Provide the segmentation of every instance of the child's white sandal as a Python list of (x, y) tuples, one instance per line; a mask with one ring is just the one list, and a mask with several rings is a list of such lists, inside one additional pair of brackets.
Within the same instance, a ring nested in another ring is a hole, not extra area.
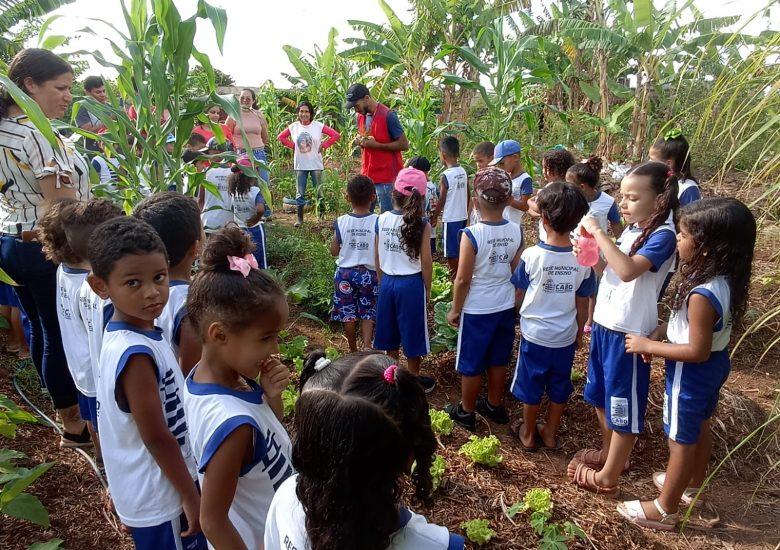
[(676, 528), (679, 518), (677, 513), (668, 514), (662, 507), (657, 498), (652, 502), (661, 517), (660, 521), (648, 519), (639, 500), (621, 502), (617, 507), (618, 513), (629, 521), (641, 527), (664, 531), (672, 531)]

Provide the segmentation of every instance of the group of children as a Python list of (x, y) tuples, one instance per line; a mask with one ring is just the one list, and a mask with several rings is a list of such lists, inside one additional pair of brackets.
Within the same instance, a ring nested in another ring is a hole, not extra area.
[[(359, 318), (365, 345), (397, 358), (402, 346), (410, 371), (419, 374), (422, 359), (428, 352), (427, 306), (432, 276), (432, 231), (441, 219), (443, 253), (454, 276), (452, 305), (446, 321), (458, 330), (456, 369), (461, 375), (461, 400), (444, 407), (454, 421), (469, 430), (476, 430), (476, 414), (499, 424), (510, 423), (503, 401), (506, 390), (506, 370), (512, 355), (519, 306), (521, 341), (509, 391), (523, 404), (522, 420), (511, 427), (523, 450), (558, 449), (557, 434), (566, 403), (573, 391), (570, 370), (583, 334), (591, 334), (585, 400), (596, 408), (603, 447), (578, 451), (568, 466), (569, 479), (582, 488), (599, 493), (616, 494), (620, 475), (626, 469), (637, 434), (643, 432), (650, 380), (650, 360), (653, 355), (667, 359), (664, 423), (670, 446), (669, 468), (653, 477), (662, 495), (653, 502), (622, 502), (617, 511), (636, 524), (663, 530), (675, 529), (680, 502), (688, 503), (703, 480), (711, 451), (709, 421), (730, 368), (726, 349), (732, 325), (741, 318), (746, 303), (756, 229), (750, 210), (734, 199), (703, 199), (691, 174), (689, 144), (679, 133), (659, 139), (651, 148), (649, 161), (634, 167), (622, 181), (619, 202), (600, 190), (601, 158), (590, 157), (578, 163), (562, 146), (546, 152), (541, 166), (546, 184), (532, 199), (531, 178), (523, 171), (520, 144), (509, 139), (494, 146), (481, 143), (473, 153), (479, 169), (473, 180), (473, 199), (465, 170), (458, 164), (459, 144), (454, 137), (443, 138), (438, 146), (443, 169), (438, 190), (428, 182), (429, 160), (417, 156), (399, 173), (393, 188), (393, 210), (377, 216), (368, 212), (374, 195), (366, 178), (352, 178), (346, 191), (354, 211), (337, 219), (331, 249), (338, 256), (333, 320), (344, 322), (351, 349), (356, 350), (356, 325)], [(673, 309), (669, 322), (659, 325), (658, 306), (675, 268), (680, 275), (673, 287)], [(525, 248), (520, 222), (525, 211), (539, 218), (539, 244)], [(592, 268), (579, 261), (579, 238), (596, 240), (601, 256)], [(546, 421), (539, 420), (539, 407), (545, 393), (549, 401)], [(436, 384), (432, 377), (417, 377), (427, 392)], [(483, 374), (487, 379), (487, 396), (480, 398)]]

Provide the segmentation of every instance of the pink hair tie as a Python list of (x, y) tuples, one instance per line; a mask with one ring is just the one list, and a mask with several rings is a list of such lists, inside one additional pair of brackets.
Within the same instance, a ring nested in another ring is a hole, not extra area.
[(252, 268), (258, 269), (258, 264), (256, 258), (250, 253), (243, 257), (231, 256), (227, 256), (230, 270), (239, 272), (246, 278), (249, 274)]
[(386, 368), (383, 374), (384, 379), (388, 384), (395, 385), (395, 374), (398, 368), (397, 364), (392, 364)]

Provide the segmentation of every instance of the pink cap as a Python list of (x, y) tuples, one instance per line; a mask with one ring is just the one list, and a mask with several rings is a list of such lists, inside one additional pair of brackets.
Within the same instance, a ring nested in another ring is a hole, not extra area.
[(236, 164), (247, 167), (251, 167), (253, 165), (252, 164), (249, 158), (246, 154), (244, 154), (239, 156), (236, 160)]
[(394, 184), (394, 189), (403, 195), (407, 196), (411, 195), (413, 190), (417, 190), (422, 197), (426, 195), (427, 178), (424, 172), (414, 168), (408, 167), (399, 171)]

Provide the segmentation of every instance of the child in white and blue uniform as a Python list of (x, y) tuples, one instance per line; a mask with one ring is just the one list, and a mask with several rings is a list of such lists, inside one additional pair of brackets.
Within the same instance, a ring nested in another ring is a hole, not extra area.
[(678, 201), (680, 208), (701, 199), (701, 195), (699, 185), (692, 172), (690, 148), (687, 140), (677, 128), (669, 131), (655, 142), (649, 152), (650, 160), (666, 163), (669, 167), (678, 177)]
[[(747, 207), (735, 199), (716, 198), (697, 201), (681, 209), (677, 244), (681, 274), (668, 325), (660, 325), (650, 336), (626, 335), (626, 351), (664, 357), (666, 361), (666, 384), (663, 408), (664, 429), (669, 439), (670, 458), (666, 472), (655, 472), (653, 481), (661, 493), (654, 501), (626, 501), (618, 506), (618, 512), (631, 522), (644, 527), (669, 531), (676, 529), (679, 507), (690, 505), (704, 483), (712, 447), (710, 420), (716, 408), (720, 389), (728, 377), (730, 369), (728, 346), (733, 324), (739, 321), (746, 305), (756, 233), (756, 221)], [(659, 342), (665, 335), (669, 343)]]
[[(596, 292), (595, 276), (591, 268), (579, 265), (573, 253), (569, 235), (588, 210), (587, 200), (579, 188), (571, 183), (552, 182), (539, 192), (536, 201), (547, 235), (546, 241), (525, 250), (512, 277), (512, 282), (523, 296), (520, 311), (522, 340), (511, 388), (512, 394), (523, 403), (523, 423), (517, 434), (524, 449), (530, 451), (536, 450), (539, 445), (554, 449), (558, 447), (556, 437), (565, 406), (573, 390), (571, 375), (575, 351), (581, 336), (587, 312), (587, 298)], [(550, 400), (547, 422), (537, 426), (539, 406), (544, 393)]]
[[(404, 168), (398, 173), (392, 194), (394, 209), (379, 216), (376, 225), (376, 262), (380, 283), (377, 305), (377, 317), (374, 348), (386, 351), (396, 359), (401, 345), (407, 360), (407, 365), (412, 372), (419, 375), (422, 358), (430, 352), (427, 321), (427, 303), (430, 291), (432, 268), (430, 248), (428, 244), (431, 230), (423, 211), (427, 178), (422, 171), (412, 168)], [(435, 387), (435, 379), (423, 376), (419, 379), (428, 392)]]
[[(650, 335), (658, 322), (657, 303), (659, 292), (675, 258), (675, 230), (667, 221), (670, 212), (677, 207), (676, 178), (663, 163), (647, 162), (632, 169), (621, 181), (621, 208), (625, 220), (631, 224), (614, 243), (595, 218), (588, 215), (582, 222), (582, 227), (594, 237), (607, 264), (599, 287), (594, 316), (587, 380), (584, 392), (585, 400), (596, 408), (602, 435), (602, 450), (580, 450), (569, 464), (568, 475), (580, 487), (596, 492), (614, 494), (618, 489), (618, 480), (628, 460), (637, 435), (643, 431), (650, 376), (650, 365), (639, 355), (625, 352), (625, 334)], [(604, 267), (601, 259), (596, 269)]]
[[(453, 303), (446, 320), (453, 326), (459, 327), (456, 368), (462, 377), (461, 403), (446, 405), (445, 410), (454, 421), (472, 431), (476, 430), (475, 411), (499, 424), (506, 424), (509, 420), (503, 401), (506, 388), (506, 370), (514, 345), (516, 318), (514, 289), (510, 281), (512, 272), (519, 262), (522, 249), (522, 232), (516, 224), (502, 218), (502, 214), (511, 194), (511, 181), (508, 174), (500, 168), (490, 167), (476, 173), (474, 184), (481, 221), (463, 230), (461, 239), (460, 262), (453, 289)], [(485, 372), (488, 379), (488, 399), (477, 399)]]
[(469, 201), (468, 176), (464, 168), (458, 164), (460, 149), (458, 139), (450, 135), (440, 139), (439, 148), (440, 161), (447, 167), (442, 174), (439, 189), (439, 199), (430, 222), (435, 226), (440, 214), (443, 223), (442, 236), (443, 253), (448, 262), (449, 269), (453, 274), (457, 269), (460, 245), (460, 231), (465, 228), (468, 223), (468, 207)]
[(153, 325), (168, 298), (168, 263), (164, 245), (152, 227), (133, 217), (122, 217), (104, 223), (94, 231), (89, 249), (89, 257), (93, 273), (88, 281), (102, 298), (111, 298), (115, 309), (113, 319), (108, 323), (102, 343), (97, 381), (98, 413), (104, 462), (113, 503), (120, 520), (129, 528), (137, 549), (206, 549), (206, 540), (198, 531), (200, 500), (195, 480), (196, 470), (190, 446), (182, 397), (183, 376), (163, 331)]
[(228, 179), (228, 187), (231, 198), (231, 206), (235, 224), (244, 231), (249, 234), (255, 246), (253, 253), (260, 269), (267, 269), (266, 244), (266, 236), (262, 220), (266, 210), (266, 204), (257, 179), (243, 173), (240, 167), (251, 168), (251, 163), (247, 155), (242, 155), (231, 169), (231, 174)]
[(335, 273), (332, 320), (344, 323), (346, 337), (351, 351), (357, 351), (357, 322), (360, 321), (364, 349), (371, 349), (373, 338), (373, 330), (376, 317), (376, 306), (378, 290), (378, 280), (375, 263), (376, 259), (376, 224), (379, 216), (370, 212), (371, 204), (376, 200), (375, 187), (372, 180), (365, 176), (355, 176), (347, 183), (347, 198), (352, 206), (352, 212), (341, 216), (334, 222), (334, 235), (330, 245), (331, 253), (337, 257), (337, 268)]
[[(429, 179), (426, 184), (425, 207), (426, 216), (431, 219), (437, 207), (439, 196), (439, 191), (436, 185)], [(411, 158), (407, 163), (407, 167), (415, 168), (423, 172), (428, 177), (431, 167), (430, 161), (425, 156), (419, 156)], [(436, 248), (436, 227), (431, 227), (431, 252), (435, 254)]]
[(239, 228), (230, 227), (213, 234), (202, 253), (201, 270), (193, 282), (188, 301), (189, 317), (203, 343), (203, 357), (187, 378), (184, 393), (184, 403), (202, 490), (201, 517), (205, 534), (212, 548), (261, 548), (268, 509), (275, 492), (292, 473), (290, 440), (280, 421), (283, 414), (281, 394), (290, 382), (290, 370), (270, 355), (278, 352), (278, 333), (287, 326), (288, 312), (285, 292), (269, 275), (253, 266), (250, 259), (251, 241)]

